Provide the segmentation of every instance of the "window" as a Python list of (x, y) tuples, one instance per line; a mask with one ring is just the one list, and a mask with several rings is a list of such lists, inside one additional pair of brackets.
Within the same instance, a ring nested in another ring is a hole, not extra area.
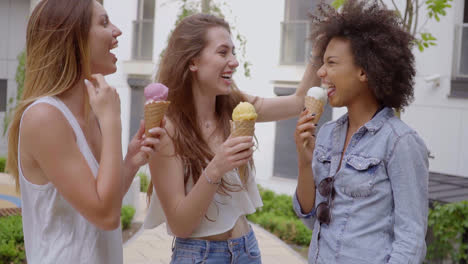
[(459, 77), (468, 77), (468, 7), (466, 6), (465, 6), (463, 23), (462, 24), (457, 26), (457, 32), (459, 36), (459, 40), (460, 42), (457, 48), (458, 48), (459, 54), (460, 54), (458, 64), (458, 71), (456, 72), (456, 76)]
[(468, 77), (468, 6), (464, 6), (464, 16), (463, 23), (461, 26), (462, 35), (461, 46), (460, 66), (459, 73), (464, 77)]
[(4, 112), (6, 111), (7, 101), (7, 80), (3, 79), (0, 79), (0, 112)]
[(285, 18), (281, 25), (281, 44), (280, 65), (303, 65), (306, 61), (307, 55), (310, 51), (310, 42), (308, 39), (310, 23), (309, 16), (316, 4), (314, 0), (285, 0)]
[(155, 4), (155, 0), (139, 0), (138, 3), (137, 20), (133, 22), (133, 40), (132, 59), (137, 60), (152, 60), (153, 56), (153, 34), (154, 22)]
[(454, 48), (454, 63), (452, 80), (451, 85), (451, 91), (450, 96), (455, 97), (459, 97), (468, 98), (468, 1), (465, 2), (462, 24), (456, 25), (455, 39)]

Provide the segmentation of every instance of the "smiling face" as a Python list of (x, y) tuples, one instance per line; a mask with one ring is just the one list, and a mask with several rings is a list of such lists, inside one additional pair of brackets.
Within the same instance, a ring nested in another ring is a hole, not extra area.
[(364, 98), (368, 98), (371, 91), (368, 87), (367, 77), (363, 69), (355, 64), (350, 42), (349, 40), (335, 37), (331, 39), (324, 54), (322, 67), (317, 71), (317, 75), (321, 78), (323, 87), (327, 87), (328, 99), (331, 106), (336, 107), (348, 107)]
[(194, 80), (196, 84), (202, 92), (215, 95), (228, 94), (232, 84), (232, 75), (239, 64), (235, 56), (234, 47), (230, 34), (224, 27), (211, 27), (206, 34), (206, 45), (199, 56), (194, 59), (190, 65), (190, 69), (194, 74)]
[(102, 5), (95, 1), (93, 8), (93, 12), (91, 26), (89, 34), (89, 45), (90, 49), (91, 71), (92, 74), (99, 73), (105, 75), (113, 73), (116, 71), (116, 65), (117, 59), (114, 53), (109, 52), (118, 46), (117, 37), (121, 35), (122, 33), (117, 27), (110, 22), (107, 14)]

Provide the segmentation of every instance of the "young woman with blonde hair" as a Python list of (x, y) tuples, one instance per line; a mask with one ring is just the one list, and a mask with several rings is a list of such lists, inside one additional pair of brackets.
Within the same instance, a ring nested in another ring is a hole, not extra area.
[[(153, 154), (158, 144), (158, 138), (143, 138), (143, 125), (130, 143), (126, 158), (122, 159), (120, 101), (116, 90), (106, 83), (103, 76), (116, 71), (116, 56), (110, 52), (117, 44), (121, 31), (111, 23), (104, 8), (95, 0), (42, 0), (35, 8), (28, 22), (26, 44), (26, 72), (24, 93), (14, 115), (9, 131), (7, 171), (15, 177), (17, 187), (21, 190), (23, 225), (27, 263), (113, 263), (122, 263), (122, 238), (120, 226), (120, 213), (123, 196), (128, 189), (138, 168)], [(164, 135), (163, 129), (156, 129), (154, 136)]]
[[(262, 263), (255, 236), (245, 217), (263, 205), (254, 178), (252, 156), (254, 143), (252, 137), (230, 137), (230, 120), (233, 109), (240, 101), (247, 101), (253, 104), (258, 115), (257, 121), (264, 122), (290, 118), (296, 116), (302, 111), (305, 93), (319, 79), (313, 75), (314, 66), (308, 65), (306, 74), (295, 94), (288, 96), (266, 99), (245, 94), (238, 90), (233, 81), (232, 77), (239, 64), (235, 56), (235, 49), (231, 39), (229, 25), (222, 19), (208, 14), (196, 14), (182, 20), (172, 33), (160, 65), (157, 80), (169, 87), (169, 98), (170, 104), (167, 115), (167, 135), (161, 138), (161, 150), (153, 156), (149, 162), (152, 180), (155, 185), (155, 193), (152, 187), (148, 190), (151, 196), (149, 213), (145, 221), (145, 227), (150, 228), (166, 221), (169, 233), (176, 236), (172, 259), (172, 263)], [(235, 168), (249, 163), (249, 169), (247, 183), (241, 182)]]

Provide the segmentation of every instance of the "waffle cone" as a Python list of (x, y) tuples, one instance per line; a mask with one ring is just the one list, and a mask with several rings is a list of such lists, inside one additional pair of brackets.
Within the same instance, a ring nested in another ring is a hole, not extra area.
[(156, 127), (160, 127), (161, 122), (168, 107), (170, 103), (169, 101), (156, 101), (156, 102), (145, 104), (144, 109), (145, 129), (145, 133), (146, 137), (150, 137), (150, 135), (148, 131), (152, 128)]
[[(322, 101), (318, 100), (315, 98), (310, 96), (306, 96), (305, 99), (304, 105), (309, 112), (311, 114), (315, 114), (315, 118), (313, 119), (312, 123), (317, 124), (319, 121), (322, 114), (324, 110), (324, 104)], [(305, 140), (303, 146), (304, 144), (304, 148), (308, 143), (308, 140)]]
[(306, 96), (304, 106), (306, 107), (310, 114), (316, 113), (314, 114), (316, 115), (313, 121), (314, 124), (318, 123), (319, 120), (324, 110), (324, 104), (322, 101), (318, 100), (313, 97), (309, 96)]
[[(241, 121), (232, 121), (231, 126), (231, 136), (233, 137), (246, 136), (252, 136), (254, 135), (255, 125), (256, 120), (245, 120)], [(247, 179), (246, 180), (247, 170), (247, 165), (243, 165), (238, 168), (239, 176), (241, 180), (241, 182), (245, 184)]]

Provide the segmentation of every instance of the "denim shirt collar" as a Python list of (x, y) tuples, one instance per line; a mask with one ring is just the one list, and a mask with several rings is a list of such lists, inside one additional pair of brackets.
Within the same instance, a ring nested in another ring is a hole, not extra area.
[[(373, 133), (377, 132), (384, 124), (388, 119), (394, 116), (394, 112), (392, 108), (388, 107), (385, 107), (380, 111), (369, 121), (361, 128)], [(348, 113), (347, 113), (341, 117), (336, 121), (339, 126), (345, 125), (348, 121)]]

